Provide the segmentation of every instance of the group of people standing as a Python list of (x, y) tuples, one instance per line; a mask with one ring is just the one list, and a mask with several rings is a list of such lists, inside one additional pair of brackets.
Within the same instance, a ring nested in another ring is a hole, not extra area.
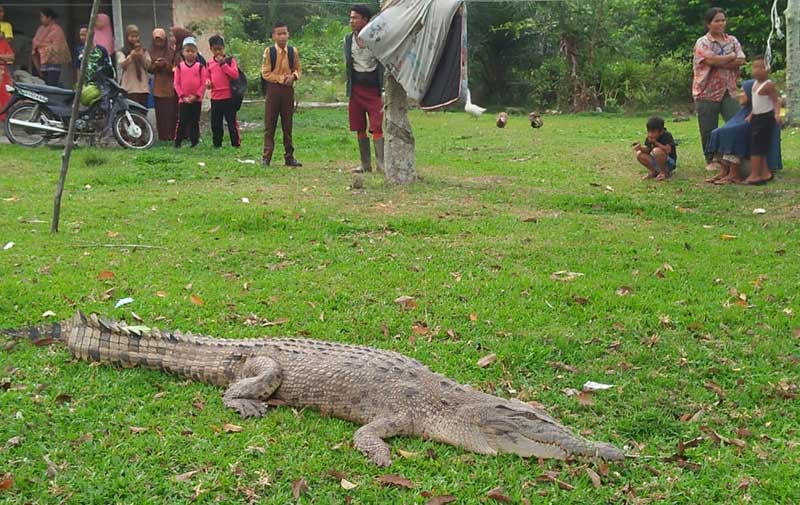
[[(742, 67), (747, 59), (740, 42), (726, 31), (727, 19), (723, 9), (715, 7), (708, 10), (705, 16), (706, 34), (698, 39), (694, 48), (692, 93), (698, 118), (701, 141), (707, 169), (717, 173), (705, 181), (719, 185), (728, 184), (762, 185), (773, 179), (775, 171), (782, 168), (780, 143), (781, 101), (777, 87), (769, 78), (769, 65), (762, 55), (751, 59), (751, 78), (739, 84)], [(649, 170), (646, 178), (665, 179), (669, 177), (677, 162), (674, 139), (664, 127), (663, 119), (655, 117), (648, 122), (648, 136), (644, 145), (638, 143), (634, 145), (637, 160)], [(750, 162), (750, 174), (745, 178), (741, 167), (747, 158)], [(726, 123), (721, 128), (718, 124), (720, 114)]]
[[(377, 171), (383, 171), (384, 152), (382, 123), (383, 117), (382, 89), (383, 85), (383, 67), (358, 36), (360, 32), (368, 23), (373, 15), (371, 9), (362, 3), (351, 7), (349, 22), (352, 32), (345, 37), (343, 44), (349, 102), (348, 113), (350, 130), (357, 133), (361, 164), (354, 172), (372, 172), (370, 133), (374, 149)], [(297, 49), (288, 44), (289, 32), (286, 24), (278, 22), (273, 26), (272, 35), (274, 45), (266, 48), (263, 55), (261, 75), (266, 88), (264, 148), (262, 155), (262, 166), (271, 165), (275, 146), (274, 139), (278, 117), (281, 121), (284, 147), (284, 165), (292, 167), (303, 166), (294, 156), (294, 147), (292, 138), (293, 114), (295, 105), (294, 86), (301, 76), (301, 64)]]

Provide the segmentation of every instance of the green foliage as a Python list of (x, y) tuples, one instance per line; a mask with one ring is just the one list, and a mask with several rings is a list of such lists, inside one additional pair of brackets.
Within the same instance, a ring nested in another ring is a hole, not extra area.
[[(710, 2), (706, 0), (673, 1), (653, 0), (567, 0), (558, 2), (481, 2), (468, 4), (470, 84), (475, 102), (488, 105), (590, 110), (597, 106), (607, 109), (645, 109), (649, 106), (690, 103), (691, 56), (694, 43), (704, 32), (703, 15), (712, 3), (728, 11), (728, 31), (739, 39), (748, 55), (763, 53), (770, 30), (769, 10), (773, 0)], [(344, 96), (341, 40), (348, 31), (347, 18), (348, 5), (303, 3), (290, 6), (282, 1), (225, 2), (224, 21), (228, 37), (247, 45), (256, 40), (254, 49), (240, 48), (247, 59), (247, 72), (256, 76), (261, 54), (255, 49), (268, 43), (273, 22), (279, 18), (289, 24), (293, 42), (301, 51), (306, 75), (300, 89), (318, 98), (340, 99)], [(781, 70), (785, 61), (783, 40), (773, 40), (774, 68)]]
[[(312, 16), (298, 35), (292, 37), (289, 43), (296, 47), (300, 56), (303, 73), (303, 78), (296, 85), (301, 98), (332, 102), (340, 100), (344, 95), (344, 64), (342, 50), (344, 36), (349, 32), (349, 28), (337, 20), (324, 19), (318, 16)], [(242, 38), (229, 36), (226, 49), (228, 53), (236, 56), (247, 74), (249, 91), (253, 95), (260, 95), (260, 72), (265, 49), (272, 41), (255, 41)], [(232, 23), (232, 30), (236, 34), (237, 23)]]

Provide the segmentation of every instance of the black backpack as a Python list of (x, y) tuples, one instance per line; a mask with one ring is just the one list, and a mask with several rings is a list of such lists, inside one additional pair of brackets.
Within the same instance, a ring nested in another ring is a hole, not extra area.
[[(247, 91), (248, 83), (246, 75), (240, 65), (238, 68), (239, 72), (238, 78), (230, 82), (233, 103), (237, 111), (240, 110), (244, 97)], [(225, 60), (230, 65), (233, 59), (231, 56)]]
[[(294, 71), (295, 63), (295, 54), (294, 47), (290, 45), (287, 46), (288, 59), (289, 65), (291, 70)], [(274, 70), (277, 60), (277, 51), (274, 45), (269, 48), (269, 55), (271, 66), (270, 68)], [(268, 82), (264, 79), (262, 74), (261, 79), (261, 92), (263, 96), (266, 96), (267, 86)]]

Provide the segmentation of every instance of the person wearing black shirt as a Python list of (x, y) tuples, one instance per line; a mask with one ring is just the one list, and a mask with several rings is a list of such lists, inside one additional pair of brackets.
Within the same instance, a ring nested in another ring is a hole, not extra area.
[(654, 116), (647, 121), (647, 136), (643, 145), (636, 141), (633, 146), (636, 157), (640, 164), (647, 168), (648, 172), (642, 179), (649, 179), (654, 178), (659, 181), (665, 180), (671, 176), (676, 167), (677, 161), (676, 145), (672, 135), (665, 128), (664, 119)]

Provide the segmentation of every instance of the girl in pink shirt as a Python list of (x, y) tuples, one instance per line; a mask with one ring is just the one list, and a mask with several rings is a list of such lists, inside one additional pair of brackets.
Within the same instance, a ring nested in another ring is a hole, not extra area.
[(199, 141), (200, 133), (199, 125), (203, 95), (209, 82), (208, 70), (198, 59), (197, 43), (195, 37), (186, 37), (183, 42), (183, 60), (174, 68), (174, 87), (179, 99), (179, 115), (175, 138), (175, 147), (180, 149), (183, 139), (188, 138), (191, 142), (191, 146), (195, 147)]
[(231, 83), (239, 78), (239, 71), (236, 61), (233, 57), (225, 57), (224, 39), (218, 35), (214, 35), (208, 40), (213, 57), (208, 63), (211, 92), (211, 125), (214, 147), (219, 149), (222, 145), (223, 133), (223, 117), (227, 123), (232, 147), (240, 147), (240, 134), (236, 114), (240, 101), (235, 100), (232, 94)]

